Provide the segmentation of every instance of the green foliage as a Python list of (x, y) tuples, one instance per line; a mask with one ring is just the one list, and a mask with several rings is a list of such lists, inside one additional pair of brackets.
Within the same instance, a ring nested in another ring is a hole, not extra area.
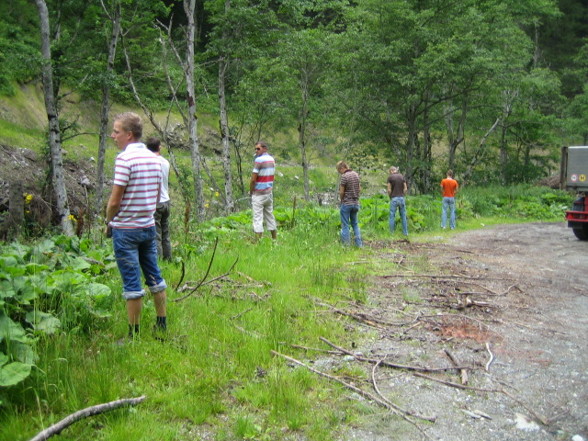
[(50, 336), (61, 330), (69, 332), (86, 332), (94, 326), (97, 320), (108, 317), (111, 304), (111, 290), (106, 285), (94, 282), (93, 278), (106, 270), (106, 266), (96, 258), (113, 259), (95, 250), (91, 250), (91, 242), (73, 237), (58, 236), (52, 239), (45, 239), (34, 245), (14, 243), (0, 247), (0, 386), (11, 386), (27, 378), (38, 359), (36, 344), (39, 338)]

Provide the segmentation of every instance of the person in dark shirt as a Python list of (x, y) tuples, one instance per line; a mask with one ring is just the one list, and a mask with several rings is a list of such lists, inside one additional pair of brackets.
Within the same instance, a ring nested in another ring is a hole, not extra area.
[(392, 166), (389, 170), (389, 176), (387, 180), (387, 192), (390, 199), (390, 208), (389, 225), (390, 231), (393, 235), (395, 228), (395, 221), (396, 211), (398, 207), (402, 224), (403, 235), (408, 236), (408, 227), (406, 214), (405, 197), (407, 189), (407, 184), (405, 179), (402, 174), (399, 173), (398, 167)]

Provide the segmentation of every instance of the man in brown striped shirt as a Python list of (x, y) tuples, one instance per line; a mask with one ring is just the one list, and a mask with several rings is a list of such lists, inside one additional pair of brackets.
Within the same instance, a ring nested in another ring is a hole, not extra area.
[(355, 245), (359, 247), (363, 246), (357, 216), (359, 209), (359, 197), (361, 188), (358, 174), (354, 171), (350, 169), (344, 161), (339, 161), (336, 167), (341, 176), (339, 188), (339, 196), (341, 203), (340, 207), (341, 227), (341, 240), (343, 244), (350, 245), (350, 234), (349, 229), (350, 223), (354, 233)]

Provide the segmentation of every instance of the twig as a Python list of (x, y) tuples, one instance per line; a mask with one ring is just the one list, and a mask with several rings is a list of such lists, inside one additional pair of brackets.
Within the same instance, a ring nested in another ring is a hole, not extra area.
[(490, 345), (487, 341), (485, 345), (487, 350), (490, 355), (490, 357), (488, 361), (485, 366), (485, 370), (488, 371), (495, 358), (493, 354), (490, 349)]
[(339, 314), (345, 316), (350, 317), (360, 322), (376, 328), (382, 329), (381, 325), (390, 326), (405, 326), (407, 323), (394, 323), (388, 322), (372, 317), (368, 317), (367, 314), (361, 313), (354, 313), (345, 311), (335, 307), (327, 303), (322, 302), (315, 298), (311, 299), (318, 305), (327, 307)]
[(138, 404), (145, 400), (147, 396), (143, 396), (136, 398), (122, 399), (89, 407), (78, 411), (68, 416), (57, 423), (45, 429), (29, 440), (32, 441), (42, 441), (46, 440), (52, 436), (58, 434), (72, 424), (83, 418), (107, 412), (123, 406), (133, 406)]
[(331, 354), (334, 355), (340, 355), (341, 353), (340, 351), (326, 350), (327, 349), (317, 348), (308, 347), (304, 346), (295, 344), (291, 344), (283, 342), (279, 342), (280, 345), (286, 345), (296, 349), (301, 349), (307, 351), (313, 351)]
[[(468, 377), (467, 370), (465, 369), (460, 369), (461, 378), (461, 382), (463, 385), (467, 385), (468, 381)], [(459, 366), (459, 364), (457, 360), (453, 355), (448, 349), (445, 349), (444, 351), (454, 366)]]
[(177, 292), (185, 276), (185, 263), (182, 259), (181, 264), (181, 275), (180, 279), (176, 285), (175, 289), (173, 290)]
[[(376, 370), (383, 360), (379, 360), (373, 367), (371, 372), (371, 376), (372, 382), (374, 389), (379, 396), (395, 410), (401, 414), (407, 416), (411, 416), (430, 422), (435, 422), (437, 417), (430, 417), (422, 416), (410, 411), (404, 409), (396, 405), (383, 396), (378, 387), (375, 374)], [(419, 429), (423, 433), (421, 429), (413, 422), (406, 418), (405, 419)]]
[(250, 307), (241, 312), (230, 317), (231, 320), (234, 320), (240, 317), (253, 309), (253, 305), (252, 307)]
[(187, 294), (179, 298), (173, 300), (174, 302), (178, 302), (183, 300), (187, 298), (193, 294), (204, 282), (208, 276), (209, 273), (214, 259), (218, 243), (218, 238), (219, 237), (215, 238), (215, 242), (213, 250), (206, 272), (204, 276), (200, 281), (195, 288), (194, 288)]
[(408, 274), (397, 274), (378, 276), (384, 278), (430, 278), (444, 280), (453, 280), (457, 279), (474, 280), (506, 280), (502, 277), (476, 277), (470, 276), (448, 275), (422, 274), (415, 274), (412, 273)]
[[(323, 337), (319, 337), (320, 340), (332, 347), (338, 350), (347, 355), (351, 355), (352, 356), (359, 361), (362, 361), (372, 363), (380, 363), (386, 366), (394, 368), (403, 369), (414, 371), (427, 372), (435, 372), (451, 370), (456, 369), (456, 367), (435, 368), (431, 368), (415, 366), (395, 364), (390, 362), (373, 359), (366, 358), (353, 353), (332, 343)], [(458, 366), (457, 369), (466, 368), (464, 367)], [(475, 369), (472, 367), (466, 367), (469, 369)]]
[(239, 257), (237, 257), (237, 258), (235, 261), (231, 266), (227, 272), (222, 275), (216, 277), (211, 279), (210, 280), (203, 283), (202, 282), (202, 286), (207, 285), (211, 283), (220, 279), (222, 279), (228, 276), (236, 265), (238, 263)]

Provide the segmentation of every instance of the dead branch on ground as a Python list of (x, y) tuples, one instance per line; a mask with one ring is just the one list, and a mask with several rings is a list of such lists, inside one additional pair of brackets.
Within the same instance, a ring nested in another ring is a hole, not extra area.
[[(468, 374), (466, 369), (460, 369), (461, 378), (461, 382), (463, 385), (467, 385), (468, 381)], [(454, 366), (459, 366), (459, 364), (457, 360), (451, 352), (447, 349), (444, 350), (444, 351)]]
[(136, 398), (122, 399), (89, 407), (78, 411), (68, 416), (57, 423), (40, 432), (29, 441), (43, 441), (62, 432), (66, 428), (81, 419), (110, 411), (123, 406), (133, 406), (138, 404), (145, 400), (147, 396), (143, 396)]
[[(402, 417), (403, 415), (388, 402), (381, 399), (376, 396), (340, 379), (313, 368), (298, 360), (273, 350), (270, 352), (275, 355), (283, 358), (293, 363), (303, 367), (318, 375), (340, 384), (353, 391), (365, 398), (381, 406)], [(431, 421), (431, 419), (423, 418), (427, 421)]]
[[(374, 365), (371, 372), (371, 378), (374, 389), (379, 396), (387, 403), (397, 411), (402, 414), (406, 416), (411, 416), (430, 422), (436, 422), (436, 417), (430, 417), (422, 416), (413, 412), (404, 409), (396, 405), (388, 400), (380, 391), (378, 387), (375, 374), (378, 367), (383, 360), (379, 360), (379, 362)], [(423, 433), (421, 429), (414, 423), (408, 419), (406, 420), (410, 422), (418, 428)]]
[(437, 279), (440, 281), (450, 281), (458, 279), (469, 280), (504, 280), (508, 278), (502, 277), (491, 277), (471, 276), (449, 275), (422, 274), (415, 274), (413, 273), (407, 274), (398, 274), (377, 276), (384, 279), (393, 278), (428, 278)]
[(338, 350), (344, 354), (349, 355), (360, 361), (372, 363), (380, 363), (385, 366), (399, 369), (403, 369), (412, 371), (425, 372), (438, 372), (451, 370), (458, 369), (476, 369), (476, 367), (470, 366), (445, 367), (437, 368), (422, 367), (418, 366), (404, 365), (392, 363), (385, 361), (379, 361), (381, 360), (367, 358), (356, 354), (334, 344), (323, 337), (319, 337), (320, 340), (332, 347)]
[(544, 417), (538, 414), (532, 409), (527, 405), (519, 399), (515, 397), (507, 391), (503, 389), (492, 389), (478, 388), (470, 386), (463, 385), (456, 383), (439, 379), (417, 372), (416, 371), (413, 375), (446, 385), (452, 387), (460, 389), (476, 391), (480, 392), (497, 393), (501, 393), (513, 400), (531, 414), (535, 419), (547, 427), (549, 421)]
[(393, 323), (384, 321), (360, 312), (356, 313), (345, 311), (323, 302), (315, 298), (311, 299), (318, 305), (327, 307), (334, 312), (338, 314), (352, 318), (355, 320), (372, 327), (380, 329), (383, 329), (383, 326), (392, 326), (396, 327), (408, 325), (414, 322), (406, 323)]
[(490, 357), (488, 361), (485, 366), (485, 370), (488, 371), (495, 358), (493, 353), (492, 353), (490, 349), (490, 345), (487, 341), (485, 345), (485, 346), (490, 356)]

